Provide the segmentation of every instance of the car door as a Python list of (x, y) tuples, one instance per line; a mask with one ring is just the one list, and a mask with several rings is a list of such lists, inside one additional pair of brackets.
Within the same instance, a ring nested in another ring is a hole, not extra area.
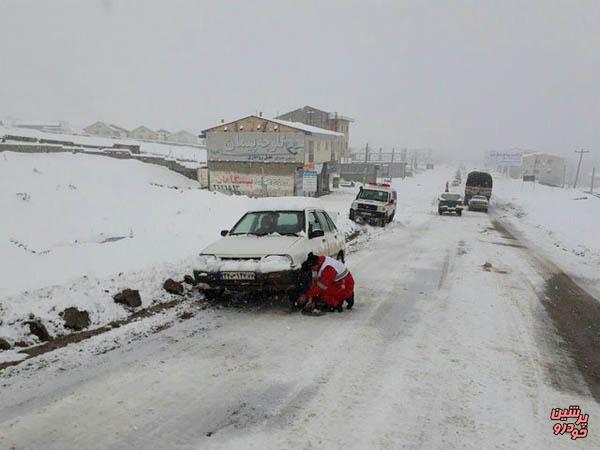
[(320, 237), (316, 237), (312, 239), (308, 238), (308, 251), (312, 252), (316, 255), (329, 255), (329, 245), (327, 239), (327, 234), (326, 230), (321, 223), (317, 215), (315, 210), (307, 210), (307, 234), (312, 230), (322, 230), (324, 233), (324, 235)]
[(339, 252), (339, 247), (336, 236), (337, 229), (335, 227), (325, 211), (317, 210), (316, 214), (318, 218), (325, 230), (325, 236), (327, 240), (328, 250), (328, 255), (336, 258)]

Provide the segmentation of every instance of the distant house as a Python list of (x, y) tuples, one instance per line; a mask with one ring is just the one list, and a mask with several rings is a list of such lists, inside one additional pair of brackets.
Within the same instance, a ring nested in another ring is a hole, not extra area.
[(171, 142), (183, 144), (193, 144), (195, 145), (199, 143), (197, 136), (191, 133), (184, 130), (181, 130), (177, 132), (170, 134), (167, 141)]
[(161, 141), (168, 141), (169, 139), (169, 137), (172, 133), (167, 130), (163, 129), (159, 129), (156, 133), (158, 134), (158, 139)]
[(133, 139), (137, 139), (153, 141), (158, 141), (159, 137), (158, 133), (144, 126), (139, 126), (131, 131), (128, 136)]
[(118, 131), (112, 127), (103, 122), (97, 121), (83, 130), (87, 135), (105, 137), (120, 137)]
[(126, 129), (113, 124), (110, 124), (109, 127), (115, 131), (118, 135), (118, 137), (124, 138), (129, 136), (129, 131)]

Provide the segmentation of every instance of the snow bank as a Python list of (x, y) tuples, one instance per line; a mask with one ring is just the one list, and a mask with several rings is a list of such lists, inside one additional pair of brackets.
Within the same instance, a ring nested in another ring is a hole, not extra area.
[(600, 265), (600, 199), (581, 190), (567, 189), (534, 184), (506, 178), (500, 175), (494, 175), (495, 182), (492, 203), (500, 217), (507, 221), (523, 233), (526, 238), (562, 267), (579, 277), (588, 278), (597, 284)]

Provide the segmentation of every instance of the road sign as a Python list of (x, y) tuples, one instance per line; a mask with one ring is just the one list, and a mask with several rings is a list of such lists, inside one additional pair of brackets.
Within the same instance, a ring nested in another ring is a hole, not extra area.
[(317, 192), (317, 171), (307, 171), (305, 170), (303, 174), (303, 188), (304, 193), (313, 193)]

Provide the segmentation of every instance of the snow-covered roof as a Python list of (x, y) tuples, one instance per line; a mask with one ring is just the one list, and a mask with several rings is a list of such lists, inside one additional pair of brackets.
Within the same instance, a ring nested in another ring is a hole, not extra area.
[(294, 122), (271, 118), (267, 120), (286, 126), (308, 132), (314, 134), (319, 134), (335, 136), (340, 137), (344, 137), (344, 134), (337, 132), (304, 124), (300, 122)]
[(329, 135), (331, 136), (342, 137), (346, 136), (344, 134), (333, 131), (312, 126), (299, 122), (293, 122), (279, 119), (271, 118), (265, 118), (253, 115), (251, 115), (243, 118), (232, 121), (226, 123), (222, 123), (218, 125), (208, 128), (202, 131), (201, 137), (205, 137), (205, 133), (217, 128), (230, 125), (244, 119), (251, 117), (255, 117), (259, 119), (268, 121), (303, 131), (307, 133), (314, 134)]

